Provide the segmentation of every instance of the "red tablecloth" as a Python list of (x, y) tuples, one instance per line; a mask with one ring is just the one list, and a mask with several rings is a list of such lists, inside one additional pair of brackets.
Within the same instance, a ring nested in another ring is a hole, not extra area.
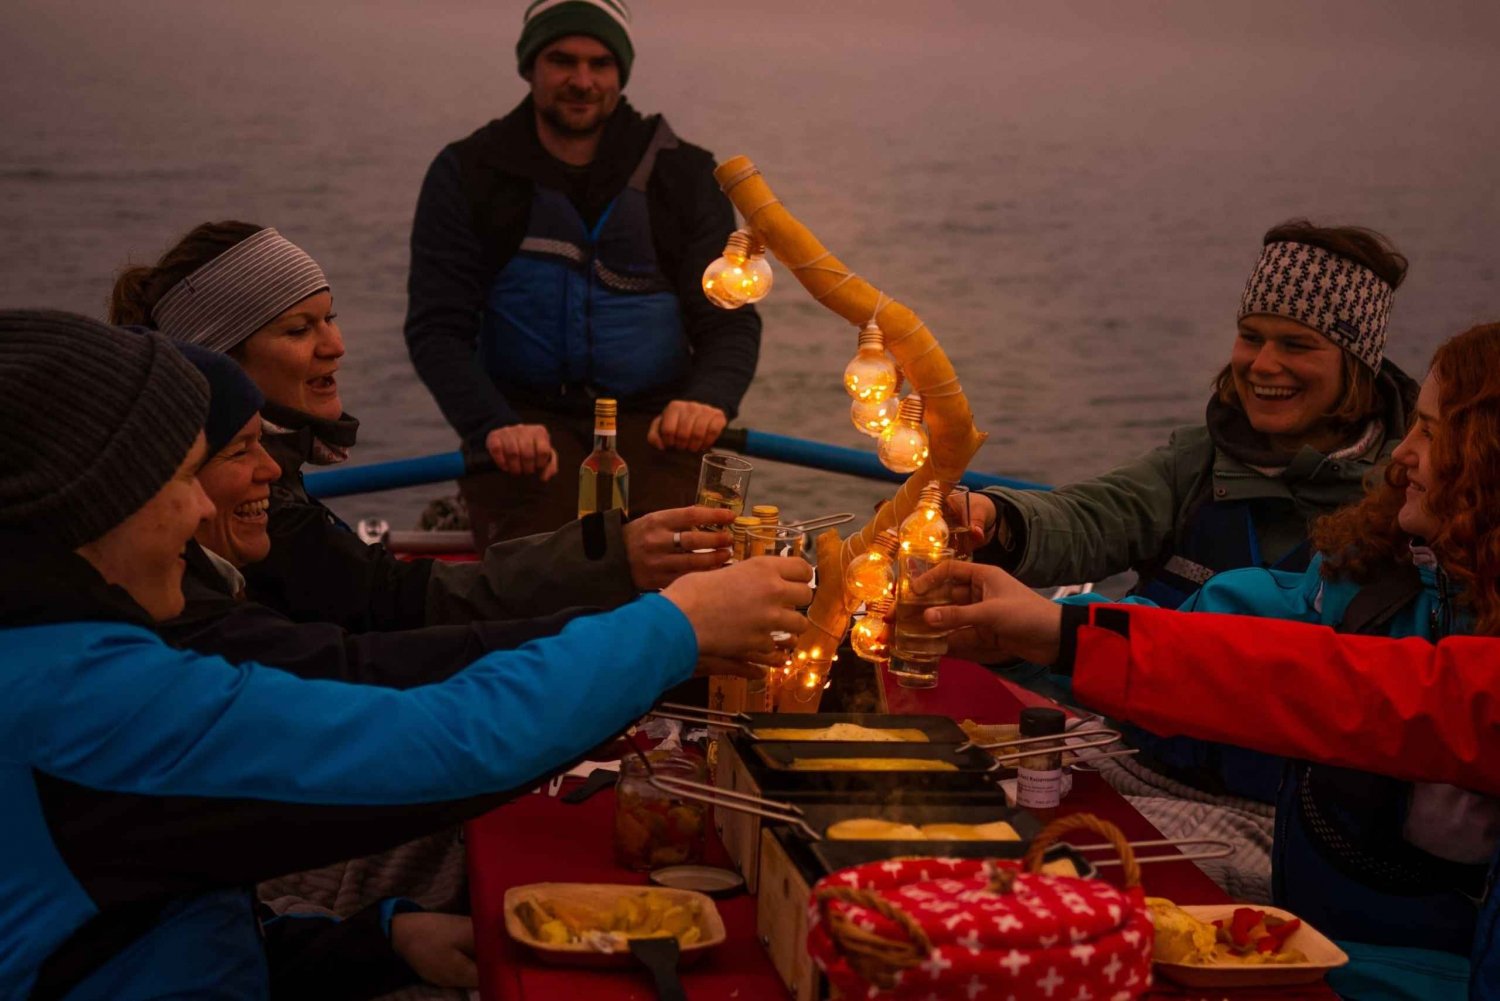
[[(645, 970), (597, 971), (545, 965), (513, 943), (503, 929), (503, 896), (508, 887), (542, 881), (644, 883), (644, 878), (615, 866), (611, 850), (613, 794), (607, 791), (576, 807), (542, 794), (527, 795), (470, 823), (466, 829), (472, 905), (478, 951), (481, 997), (487, 1001), (648, 1001), (655, 992)], [(699, 964), (681, 971), (685, 992), (694, 1001), (778, 1001), (789, 995), (756, 938), (755, 897), (743, 895), (718, 902), (729, 940)], [(1022, 706), (1043, 701), (1030, 693), (1002, 682), (978, 665), (948, 659), (943, 663), (940, 686), (930, 690), (887, 689), (892, 713), (935, 713), (987, 723), (1015, 722)], [(1092, 812), (1113, 822), (1132, 840), (1153, 840), (1162, 836), (1095, 773), (1079, 773), (1062, 812)], [(1147, 892), (1192, 905), (1226, 902), (1227, 896), (1191, 862), (1153, 864), (1142, 869)], [(1294, 1001), (1333, 1001), (1337, 997), (1323, 985), (1279, 992), (1216, 991), (1209, 995), (1162, 985), (1150, 997)], [(709, 863), (727, 864), (720, 845), (711, 843)], [(1118, 878), (1117, 868), (1105, 870), (1106, 878)]]

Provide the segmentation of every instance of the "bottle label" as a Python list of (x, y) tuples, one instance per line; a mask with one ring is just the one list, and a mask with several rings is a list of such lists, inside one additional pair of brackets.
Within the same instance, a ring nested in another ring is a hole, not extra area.
[(616, 416), (612, 414), (607, 416), (596, 416), (594, 431), (595, 435), (616, 436)]
[(1055, 808), (1061, 803), (1061, 769), (1037, 770), (1021, 767), (1018, 769), (1016, 805), (1021, 807), (1037, 809)]

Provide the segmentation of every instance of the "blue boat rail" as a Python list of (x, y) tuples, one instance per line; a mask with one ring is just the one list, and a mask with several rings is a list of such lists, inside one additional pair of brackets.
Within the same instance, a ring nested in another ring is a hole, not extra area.
[[(327, 499), (452, 481), (466, 475), (495, 469), (488, 456), (466, 456), (463, 451), (454, 451), (309, 473), (305, 477), (305, 486), (312, 498)], [(875, 454), (843, 446), (745, 428), (732, 428), (724, 430), (714, 447), (753, 457), (852, 476), (898, 483), (908, 477), (885, 468)], [(1049, 491), (1048, 485), (969, 470), (960, 483), (974, 489), (990, 486)]]

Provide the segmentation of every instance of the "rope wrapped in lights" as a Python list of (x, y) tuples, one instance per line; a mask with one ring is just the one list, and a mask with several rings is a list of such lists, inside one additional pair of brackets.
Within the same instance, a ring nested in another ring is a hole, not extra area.
[(800, 637), (793, 657), (797, 675), (781, 686), (777, 704), (781, 711), (815, 712), (832, 655), (850, 623), (843, 578), (844, 567), (867, 549), (880, 532), (897, 527), (915, 508), (923, 485), (935, 480), (947, 485), (956, 484), (987, 436), (975, 428), (970, 407), (952, 365), (933, 334), (911, 309), (894, 300), (849, 269), (782, 205), (752, 162), (743, 155), (724, 161), (715, 171), (716, 179), (753, 234), (822, 305), (860, 329), (875, 323), (884, 334), (884, 344), (922, 401), (929, 437), (929, 454), (878, 513), (857, 532), (842, 541), (833, 529), (816, 539), (820, 585), (808, 615), (811, 628)]

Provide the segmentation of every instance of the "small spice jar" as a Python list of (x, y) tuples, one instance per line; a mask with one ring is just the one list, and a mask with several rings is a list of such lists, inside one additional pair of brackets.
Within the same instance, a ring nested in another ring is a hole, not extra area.
[[(1044, 822), (1052, 817), (1060, 803), (1062, 792), (1062, 741), (1022, 745), (1029, 753), (1018, 763), (1016, 805), (1029, 810)], [(1022, 710), (1020, 717), (1020, 737), (1031, 738), (1059, 735), (1065, 733), (1066, 715), (1059, 709), (1047, 707), (1031, 707)]]
[[(707, 808), (705, 804), (666, 792), (650, 784), (651, 777), (639, 755), (630, 755), (622, 759), (617, 787), (614, 832), (614, 851), (617, 864), (634, 871), (647, 871), (670, 865), (699, 862), (703, 855)], [(703, 783), (707, 781), (707, 769), (702, 757), (682, 752), (654, 752), (648, 754), (653, 774)]]

